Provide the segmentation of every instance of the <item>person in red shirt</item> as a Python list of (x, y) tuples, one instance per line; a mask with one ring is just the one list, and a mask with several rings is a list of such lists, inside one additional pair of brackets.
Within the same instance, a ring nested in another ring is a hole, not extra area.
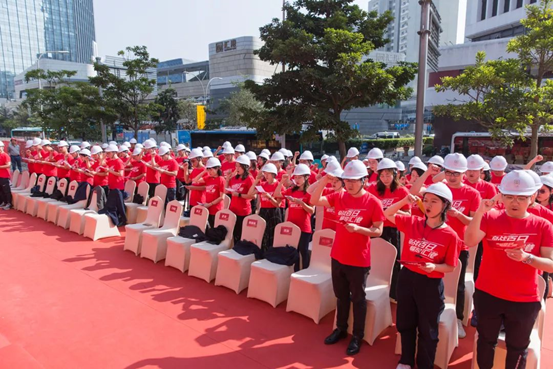
[(205, 171), (208, 175), (207, 177), (203, 177), (203, 173), (199, 178), (197, 187), (201, 191), (205, 191), (205, 203), (201, 204), (209, 210), (209, 223), (210, 227), (214, 227), (216, 213), (224, 208), (224, 204), (223, 202), (225, 194), (225, 180), (222, 175), (221, 166), (221, 162), (216, 158), (210, 158), (207, 163)]
[[(540, 302), (542, 298), (538, 289), (539, 271), (553, 273), (553, 226), (547, 221), (529, 213), (528, 208), (531, 202), (531, 198), (538, 188), (530, 175), (523, 171), (515, 170), (505, 175), (499, 187), (500, 194), (493, 199), (482, 201), (465, 234), (465, 243), (473, 247), (483, 240), (484, 252), (479, 277), (475, 286), (474, 303), (478, 318), (477, 330), (479, 335), (477, 345), (476, 360), (480, 368), (492, 368), (494, 363), (494, 353), (502, 322), (505, 329), (505, 338), (507, 350), (505, 368), (522, 368), (526, 366), (527, 349), (530, 342), (530, 336), (541, 306)], [(505, 206), (505, 210), (498, 211), (493, 208), (499, 199)]]
[[(308, 193), (312, 194), (316, 190), (318, 186), (322, 186), (322, 196), (327, 196), (335, 192), (340, 192), (344, 191), (344, 187), (341, 178), (340, 178), (343, 172), (341, 165), (336, 158), (332, 157), (334, 159), (328, 159), (323, 175), (320, 176), (319, 180), (308, 188)], [(324, 207), (323, 220), (321, 229), (331, 229), (335, 231), (337, 226), (335, 209), (330, 207)], [(325, 187), (324, 184), (320, 179), (327, 175), (330, 177), (328, 184)], [(311, 200), (311, 204), (317, 206), (322, 206), (318, 203), (314, 203), (312, 198)]]
[(81, 160), (79, 169), (80, 175), (80, 183), (85, 182), (93, 186), (94, 175), (92, 171), (92, 161), (90, 155), (91, 155), (90, 150), (86, 149), (82, 149), (79, 154)]
[(259, 214), (266, 222), (266, 226), (262, 243), (262, 250), (265, 251), (273, 247), (274, 235), (274, 231), (276, 226), (284, 221), (282, 212), (280, 210), (281, 199), (277, 199), (275, 195), (276, 188), (279, 184), (278, 180), (276, 180), (277, 173), (277, 169), (275, 165), (271, 163), (267, 163), (260, 170), (248, 194), (251, 197), (257, 194), (259, 197)]
[(337, 299), (336, 328), (325, 340), (325, 344), (334, 344), (347, 336), (347, 330), (350, 306), (353, 305), (353, 336), (346, 351), (347, 355), (353, 355), (359, 352), (364, 333), (367, 306), (366, 301), (365, 287), (371, 264), (370, 251), (370, 237), (381, 237), (385, 217), (380, 201), (364, 189), (366, 178), (368, 174), (365, 164), (358, 160), (354, 160), (347, 164), (342, 175), (345, 185), (346, 192), (336, 192), (330, 195), (322, 197), (321, 192), (330, 179), (328, 175), (320, 180), (324, 183), (312, 195), (313, 202), (335, 208), (337, 225), (336, 236), (331, 251), (331, 262), (333, 289)]
[(32, 161), (32, 156), (31, 151), (33, 143), (33, 140), (27, 140), (26, 142), (24, 156), (22, 159), (22, 161), (27, 163), (29, 174), (35, 173)]
[(35, 172), (39, 177), (42, 173), (43, 175), (42, 166), (42, 159), (41, 155), (42, 149), (41, 142), (43, 141), (39, 138), (35, 138), (33, 141), (33, 144), (31, 152), (32, 156), (32, 161)]
[(458, 263), (459, 246), (462, 242), (455, 231), (446, 224), (446, 215), (451, 206), (453, 196), (449, 188), (444, 183), (437, 183), (428, 187), (423, 197), (424, 218), (400, 214), (401, 210), (420, 201), (418, 197), (410, 194), (386, 209), (384, 213), (388, 221), (396, 225), (399, 231), (404, 233), (405, 237), (401, 260), (404, 266), (399, 273), (397, 288), (397, 312), (396, 319), (397, 329), (401, 336), (401, 357), (397, 369), (409, 369), (415, 367), (415, 351), (417, 368), (434, 368), (434, 361), (437, 347), (440, 317), (444, 309), (444, 289), (443, 278), (445, 273), (452, 272)]
[[(314, 168), (313, 164), (314, 158), (312, 153), (308, 150), (307, 150), (303, 152), (299, 158), (299, 163), (302, 164), (306, 165), (310, 170), (309, 179), (308, 177), (309, 184), (313, 184), (317, 181), (317, 177), (318, 171)], [(294, 162), (295, 164), (295, 159)]]
[[(204, 166), (202, 161), (203, 153), (201, 149), (196, 148), (192, 150), (189, 156), (189, 163), (184, 162), (183, 167), (184, 176), (183, 180), (188, 191), (190, 191), (189, 200), (190, 209), (196, 205), (201, 204), (205, 202), (205, 193), (201, 189), (198, 184), (199, 179), (203, 176), (208, 174), (204, 170)], [(188, 217), (190, 210), (186, 210), (183, 214)]]
[(133, 157), (131, 161), (131, 167), (132, 165), (131, 171), (129, 174), (129, 179), (135, 181), (138, 187), (139, 184), (145, 181), (146, 167), (142, 160), (143, 156), (143, 150), (137, 147), (133, 152)]
[(0, 141), (0, 207), (4, 210), (10, 210), (12, 207), (12, 197), (10, 185), (11, 174), (10, 171), (11, 163), (11, 159), (9, 155), (3, 151), (5, 146), (4, 141)]
[(90, 171), (93, 176), (93, 187), (102, 187), (106, 195), (109, 193), (107, 165), (105, 161), (103, 150), (100, 146), (93, 146), (91, 150), (91, 154), (93, 161), (91, 166)]
[(168, 146), (164, 146), (160, 148), (159, 153), (161, 160), (157, 162), (158, 167), (154, 168), (161, 174), (160, 181), (161, 184), (167, 186), (167, 192), (165, 204), (176, 199), (176, 180), (178, 172), (179, 167), (177, 162), (171, 155), (171, 150)]
[(57, 175), (59, 179), (65, 178), (69, 181), (70, 172), (65, 162), (66, 162), (69, 156), (68, 149), (69, 144), (65, 141), (60, 141), (58, 144), (58, 152), (55, 158), (55, 165), (57, 169)]
[(497, 186), (501, 183), (502, 180), (505, 175), (505, 171), (508, 166), (506, 159), (502, 156), (495, 156), (491, 161), (489, 165), (491, 170), (491, 183)]
[[(131, 156), (129, 151), (129, 147), (124, 144), (119, 147), (118, 156), (118, 158), (123, 162), (124, 166), (125, 179), (126, 178), (128, 178), (131, 170), (132, 168), (131, 160)], [(130, 142), (129, 145), (130, 147)]]
[(540, 177), (543, 186), (539, 189), (537, 197), (536, 202), (550, 210), (553, 210), (553, 175), (550, 174)]
[(125, 186), (124, 170), (124, 166), (123, 162), (119, 159), (117, 155), (118, 151), (117, 145), (110, 144), (106, 150), (106, 161), (108, 177), (108, 187), (110, 191), (116, 190), (123, 191)]
[[(231, 198), (229, 209), (236, 215), (236, 223), (233, 234), (235, 243), (242, 240), (242, 227), (244, 218), (252, 213), (251, 199), (252, 199), (256, 196), (248, 194), (254, 182), (254, 180), (249, 171), (251, 162), (249, 157), (245, 155), (241, 155), (236, 160), (235, 171), (226, 177), (226, 192)], [(259, 239), (258, 243), (262, 241)]]
[[(467, 160), (462, 154), (456, 153), (446, 155), (444, 162), (446, 183), (453, 195), (453, 200), (451, 208), (448, 213), (447, 224), (456, 231), (460, 239), (464, 239), (464, 235), (467, 227), (480, 204), (481, 199), (478, 191), (463, 183), (463, 176), (467, 169)], [(469, 250), (468, 246), (463, 244), (459, 256), (461, 263), (461, 270), (458, 288), (456, 310), (458, 321), (458, 328), (459, 338), (467, 337), (462, 324), (464, 316), (465, 292), (465, 275), (469, 257)], [(430, 174), (430, 171), (426, 171), (417, 181), (411, 189), (411, 194), (416, 194), (423, 183)]]
[(177, 156), (175, 159), (178, 165), (178, 172), (176, 178), (177, 188), (177, 192), (176, 199), (179, 201), (183, 201), (186, 199), (187, 191), (184, 186), (183, 179), (184, 176), (183, 163), (188, 160), (188, 150), (186, 146), (182, 144), (179, 144), (176, 149), (177, 151)]
[(225, 160), (223, 161), (221, 169), (224, 177), (226, 177), (235, 171), (236, 167), (235, 155), (235, 151), (230, 145), (223, 150), (223, 153)]
[(52, 177), (57, 178), (57, 168), (55, 165), (56, 159), (55, 161), (56, 151), (52, 147), (51, 142), (47, 140), (43, 140), (42, 143), (43, 150), (41, 151), (40, 155), (43, 162), (42, 169), (43, 174), (48, 178)]
[(283, 180), (276, 189), (275, 194), (275, 198), (286, 199), (288, 203), (288, 216), (285, 220), (291, 222), (299, 227), (302, 233), (301, 234), (298, 246), (298, 251), (300, 255), (301, 263), (301, 268), (299, 260), (295, 267), (295, 271), (308, 268), (310, 263), (309, 252), (309, 242), (311, 241), (312, 233), (311, 217), (314, 212), (314, 207), (311, 206), (311, 196), (307, 191), (309, 184), (308, 180), (311, 173), (309, 167), (305, 164), (298, 164), (294, 169), (292, 174), (293, 178), (293, 185), (289, 188), (283, 191), (283, 184), (288, 181), (288, 175), (283, 176)]
[[(399, 184), (397, 177), (397, 166), (393, 160), (384, 157), (378, 164), (377, 169), (378, 179), (376, 184), (372, 185), (368, 188), (368, 192), (373, 195), (381, 201), (383, 209), (384, 210), (405, 198), (410, 193), (407, 189)], [(384, 223), (383, 231), (381, 237), (383, 239), (395, 246), (397, 253), (396, 260), (401, 259), (400, 240), (400, 235), (398, 230), (394, 223), (387, 220)], [(394, 265), (391, 282), (390, 291), (390, 298), (396, 301), (396, 287), (401, 265), (397, 261)], [(401, 209), (404, 215), (408, 215), (410, 211), (410, 206), (406, 206)]]
[(157, 162), (162, 159), (157, 155), (156, 151), (157, 145), (154, 141), (146, 140), (144, 143), (144, 148), (145, 154), (143, 157), (143, 161), (146, 165), (146, 181), (149, 185), (149, 194), (148, 194), (151, 199), (155, 194), (155, 188), (159, 185), (160, 181), (160, 173), (156, 170)]
[(72, 181), (80, 182), (80, 173), (77, 169), (81, 166), (81, 159), (79, 158), (79, 154), (80, 148), (74, 144), (70, 148), (69, 155), (65, 164), (65, 167), (69, 172), (70, 183)]
[(277, 176), (276, 178), (279, 182), (283, 180), (282, 179), (283, 175), (287, 174), (287, 173), (283, 168), (283, 166), (285, 159), (283, 154), (279, 152), (275, 152), (271, 157), (270, 161), (269, 162), (276, 166), (277, 172)]

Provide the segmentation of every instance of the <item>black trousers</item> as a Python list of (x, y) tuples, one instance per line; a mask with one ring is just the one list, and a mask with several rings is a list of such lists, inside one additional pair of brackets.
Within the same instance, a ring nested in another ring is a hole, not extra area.
[(245, 216), (238, 216), (237, 214), (236, 218), (236, 222), (233, 235), (234, 240), (234, 244), (235, 244), (239, 241), (241, 241), (242, 235), (242, 231), (243, 223)]
[(10, 185), (10, 179), (6, 178), (0, 178), (0, 203), (10, 204), (11, 206), (12, 202), (12, 197)]
[(365, 323), (367, 307), (365, 290), (366, 284), (366, 280), (369, 274), (370, 267), (361, 267), (346, 265), (342, 264), (336, 260), (332, 258), (331, 263), (332, 280), (334, 293), (337, 299), (337, 328), (345, 333), (348, 328), (348, 322), (350, 307), (350, 302), (353, 306), (353, 335), (361, 340), (364, 336)]
[(212, 214), (208, 215), (208, 223), (210, 228), (214, 228), (215, 226), (214, 227), (215, 219), (215, 214), (211, 215)]
[[(298, 246), (298, 251), (300, 258), (295, 265), (294, 270), (297, 271), (308, 268), (310, 263), (309, 243), (310, 243), (312, 237), (312, 233), (305, 232), (301, 232), (301, 234)], [(300, 264), (301, 261), (301, 266)]]
[[(442, 278), (431, 278), (412, 271), (406, 268), (402, 268), (398, 277), (396, 325), (401, 337), (402, 351), (399, 363), (415, 367), (415, 352), (416, 348), (416, 364), (419, 369), (433, 369), (439, 337), (439, 321), (444, 308), (444, 286)], [(418, 333), (418, 347), (417, 344), (417, 331)]]
[(483, 244), (484, 243), (480, 242), (477, 247), (476, 254), (473, 277), (475, 283), (476, 282), (478, 277), (480, 267), (483, 254)]
[(159, 183), (148, 183), (149, 185), (149, 190), (148, 194), (149, 198), (155, 196), (155, 190)]
[(401, 260), (400, 241), (400, 234), (397, 228), (393, 227), (384, 227), (382, 233), (381, 238), (393, 245), (397, 251), (396, 262), (394, 263), (392, 276), (390, 290), (390, 298), (397, 300), (396, 294), (397, 286), (397, 282), (399, 274), (401, 267), (397, 260)]
[(545, 287), (544, 300), (547, 300), (547, 297), (549, 293), (549, 281), (550, 273), (544, 272), (543, 272), (541, 276), (545, 281)]
[(466, 271), (468, 263), (469, 255), (469, 251), (464, 250), (460, 252), (459, 259), (461, 262), (461, 268), (458, 286), (457, 295), (456, 310), (456, 314), (458, 319), (463, 320), (464, 318), (465, 291), (465, 279)]
[(165, 203), (165, 207), (171, 201), (175, 200), (176, 198), (176, 188), (168, 188), (167, 191)]
[(526, 367), (527, 353), (527, 349), (530, 342), (530, 335), (540, 308), (540, 302), (516, 302), (504, 300), (493, 296), (477, 289), (474, 295), (474, 303), (478, 318), (478, 323), (477, 330), (479, 335), (477, 345), (477, 351), (476, 358), (478, 365), (481, 369), (489, 369), (493, 367), (495, 348), (502, 323), (504, 325), (507, 350), (505, 369), (523, 369)]
[[(262, 250), (265, 251), (274, 246), (274, 233), (275, 227), (279, 224), (283, 222), (282, 213), (280, 208), (261, 208), (260, 211), (259, 216), (266, 220), (266, 226), (263, 238), (262, 245)], [(279, 246), (286, 246), (284, 245), (276, 245)]]

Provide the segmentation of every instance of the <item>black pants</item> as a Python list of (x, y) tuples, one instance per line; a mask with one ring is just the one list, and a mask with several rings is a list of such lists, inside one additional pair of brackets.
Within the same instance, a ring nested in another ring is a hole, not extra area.
[(544, 300), (547, 300), (547, 297), (549, 293), (549, 280), (550, 274), (546, 272), (543, 272), (541, 276), (545, 281), (545, 287)]
[(236, 218), (236, 222), (233, 235), (234, 243), (235, 244), (242, 239), (242, 231), (243, 223), (245, 216), (238, 216), (237, 214)]
[(460, 252), (459, 259), (461, 262), (461, 268), (458, 286), (457, 294), (456, 311), (457, 319), (463, 320), (464, 318), (465, 291), (465, 276), (468, 263), (469, 255), (469, 251), (464, 250)]
[[(301, 234), (298, 246), (298, 251), (300, 258), (295, 265), (294, 270), (297, 271), (308, 268), (310, 263), (309, 242), (311, 241), (312, 233), (305, 232), (301, 232)], [(300, 264), (301, 261), (301, 266)]]
[[(266, 226), (263, 238), (262, 245), (262, 250), (265, 251), (272, 247), (273, 247), (274, 237), (274, 233), (275, 227), (279, 224), (283, 222), (282, 213), (280, 208), (261, 208), (259, 214), (266, 222)], [(279, 246), (286, 246), (284, 245), (276, 245)]]
[(431, 278), (412, 271), (406, 268), (402, 268), (398, 278), (397, 301), (397, 315), (396, 320), (397, 330), (401, 334), (402, 354), (399, 362), (414, 367), (415, 363), (415, 351), (417, 347), (417, 330), (418, 332), (418, 347), (416, 355), (416, 364), (419, 369), (433, 369), (434, 361), (439, 338), (439, 321), (444, 308), (444, 286), (442, 278)]
[(179, 201), (184, 201), (188, 190), (184, 187), (184, 183), (177, 179), (176, 182), (177, 186), (176, 187), (176, 199)]
[(171, 201), (175, 200), (176, 198), (176, 188), (167, 188), (166, 200), (165, 201), (165, 207)]
[(342, 264), (336, 260), (332, 258), (331, 263), (332, 280), (334, 293), (337, 299), (337, 314), (336, 323), (339, 330), (346, 332), (348, 328), (348, 322), (350, 307), (350, 302), (353, 306), (353, 335), (361, 340), (364, 336), (365, 323), (367, 307), (365, 290), (366, 284), (366, 280), (369, 274), (370, 267), (361, 267), (346, 265)]
[(208, 215), (208, 223), (210, 228), (214, 228), (215, 227), (214, 222), (215, 224), (215, 214), (211, 215), (212, 214)]
[(148, 194), (149, 198), (153, 198), (151, 197), (155, 196), (155, 190), (159, 183), (148, 183), (149, 185), (149, 190)]
[(401, 260), (400, 241), (400, 234), (397, 228), (393, 227), (384, 227), (382, 233), (381, 238), (393, 245), (397, 251), (396, 262), (394, 263), (390, 289), (390, 298), (396, 299), (397, 282), (399, 274), (401, 267), (397, 260)]
[(488, 369), (493, 367), (495, 348), (502, 323), (504, 325), (507, 350), (505, 369), (523, 369), (526, 367), (527, 349), (530, 342), (530, 335), (540, 308), (540, 302), (514, 302), (501, 299), (484, 292), (477, 289), (474, 296), (474, 303), (478, 318), (478, 323), (477, 330), (479, 335), (477, 345), (477, 351), (476, 358), (478, 365), (481, 369)]
[(12, 197), (10, 185), (10, 179), (6, 178), (0, 178), (0, 203), (10, 204), (11, 206), (12, 202)]
[(481, 241), (478, 245), (476, 252), (475, 264), (474, 266), (473, 279), (476, 283), (478, 276), (481, 262), (483, 254), (483, 244)]
[(10, 155), (11, 164), (12, 172), (15, 171), (16, 167), (21, 172), (22, 172), (21, 157), (20, 155)]

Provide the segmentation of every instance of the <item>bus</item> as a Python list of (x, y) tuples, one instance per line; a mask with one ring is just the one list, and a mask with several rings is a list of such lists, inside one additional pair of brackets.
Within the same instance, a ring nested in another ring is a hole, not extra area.
[[(497, 155), (501, 155), (505, 157), (510, 164), (525, 164), (531, 160), (530, 156), (530, 133), (525, 134), (524, 141), (519, 134), (512, 134), (513, 142), (512, 146), (507, 146), (501, 141), (494, 140), (489, 132), (459, 132), (452, 135), (451, 146), (451, 152), (459, 152), (466, 156), (474, 154), (478, 154), (485, 159), (490, 159)], [(553, 133), (540, 133), (538, 141), (538, 153), (544, 156), (545, 161), (553, 160)]]
[(13, 137), (19, 140), (26, 140), (31, 139), (36, 137), (40, 138), (44, 138), (44, 133), (42, 128), (38, 127), (19, 127), (11, 130), (11, 137)]

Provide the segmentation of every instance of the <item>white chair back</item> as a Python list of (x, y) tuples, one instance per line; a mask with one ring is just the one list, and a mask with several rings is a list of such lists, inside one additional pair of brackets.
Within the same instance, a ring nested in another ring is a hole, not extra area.
[(396, 259), (397, 253), (396, 247), (381, 238), (375, 238), (371, 240), (370, 250), (372, 263), (371, 264), (371, 271), (367, 279), (367, 286), (382, 285), (390, 285), (393, 268)]
[(224, 195), (223, 202), (223, 209), (229, 209), (230, 205), (231, 199), (228, 195)]
[(149, 224), (153, 226), (158, 227), (160, 223), (161, 214), (162, 212), (164, 203), (159, 196), (155, 196), (150, 199), (148, 207), (146, 219), (144, 223)]
[(142, 196), (144, 200), (142, 204), (140, 205), (144, 205), (146, 204), (148, 200), (149, 184), (146, 182), (141, 182), (138, 186), (138, 191), (136, 192)]
[(315, 206), (315, 220), (316, 218), (315, 227), (315, 232), (322, 229), (322, 227), (324, 216), (324, 207), (322, 206)]
[(69, 184), (68, 190), (67, 192), (67, 196), (70, 196), (74, 198), (75, 195), (77, 190), (78, 184), (78, 182), (76, 181), (71, 181)]
[(57, 187), (60, 192), (65, 195), (68, 184), (68, 180), (64, 178), (58, 182), (58, 186)]
[(159, 184), (155, 189), (154, 197), (155, 196), (159, 196), (163, 203), (165, 203), (167, 192), (167, 188), (165, 185)]
[(46, 176), (43, 174), (42, 174), (38, 177), (37, 184), (39, 187), (39, 192), (44, 192), (44, 191), (46, 184)]
[(458, 261), (458, 264), (452, 272), (444, 274), (443, 283), (444, 281), (444, 294), (446, 303), (456, 304), (458, 285), (459, 280), (460, 276), (461, 266), (461, 261)]
[(56, 183), (56, 178), (54, 177), (50, 177), (47, 182), (46, 188), (44, 192), (49, 195), (51, 195), (54, 191), (54, 190)]
[(20, 172), (17, 168), (12, 174), (11, 180), (12, 184), (13, 187), (17, 187), (19, 178), (20, 178)]
[(209, 213), (208, 209), (202, 206), (198, 205), (191, 209), (190, 216), (190, 220), (189, 224), (195, 226), (196, 226), (200, 229), (205, 232), (206, 227), (209, 214)]
[(29, 178), (29, 180), (26, 188), (26, 192), (30, 192), (30, 190), (34, 187), (37, 182), (37, 175), (36, 173), (32, 173)]
[(24, 189), (28, 186), (30, 175), (28, 171), (23, 171), (23, 172), (20, 176), (19, 183), (17, 187), (19, 189)]
[(300, 228), (296, 225), (290, 222), (284, 222), (279, 224), (275, 227), (274, 234), (274, 239), (273, 246), (278, 247), (286, 246), (287, 245), (292, 247), (297, 248), (300, 240), (301, 232)]
[(251, 242), (260, 247), (261, 247), (263, 237), (266, 227), (266, 222), (263, 218), (258, 215), (253, 214), (248, 216), (244, 218), (242, 226), (242, 240), (246, 240)]
[(236, 222), (236, 215), (231, 211), (227, 209), (224, 209), (217, 212), (215, 218), (215, 228), (222, 224), (228, 230), (227, 234), (224, 241), (233, 240), (233, 235), (234, 229)]
[(97, 199), (97, 195), (95, 191), (93, 191), (91, 197), (90, 205), (89, 205), (88, 209), (93, 211), (98, 212)]
[(125, 191), (128, 195), (128, 201), (133, 201), (135, 191), (136, 187), (136, 182), (133, 180), (127, 180), (126, 184), (125, 182), (124, 193)]
[(473, 248), (469, 251), (469, 257), (466, 272), (469, 273), (474, 273), (475, 262), (476, 258), (477, 251), (477, 247)]
[(167, 204), (165, 212), (165, 216), (164, 223), (162, 229), (167, 230), (175, 230), (179, 228), (180, 223), (180, 219), (183, 209), (182, 205), (178, 200), (173, 200)]
[(310, 265), (326, 271), (330, 272), (331, 268), (331, 259), (330, 257), (331, 249), (333, 245), (335, 237), (335, 231), (330, 229), (325, 229), (316, 231), (313, 235), (312, 251)]

